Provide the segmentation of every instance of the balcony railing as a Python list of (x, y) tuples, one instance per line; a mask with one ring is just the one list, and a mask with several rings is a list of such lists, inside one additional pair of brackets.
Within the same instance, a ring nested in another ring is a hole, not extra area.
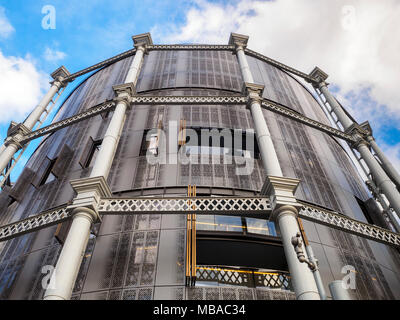
[(249, 270), (240, 268), (198, 265), (196, 268), (196, 285), (206, 285), (225, 286), (223, 285), (240, 286), (254, 288), (264, 288), (288, 290), (292, 290), (290, 276), (289, 272), (260, 270)]

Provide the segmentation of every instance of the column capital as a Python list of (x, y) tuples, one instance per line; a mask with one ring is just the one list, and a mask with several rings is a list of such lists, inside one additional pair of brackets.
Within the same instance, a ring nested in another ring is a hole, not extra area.
[[(61, 66), (51, 73), (51, 76), (54, 80), (50, 82), (53, 85), (57, 85), (61, 86), (66, 85), (63, 83), (63, 79), (70, 75), (70, 72), (63, 66)], [(59, 82), (59, 84), (56, 83)]]
[(228, 44), (236, 47), (236, 49), (240, 49), (238, 48), (245, 49), (247, 46), (249, 36), (239, 34), (235, 33), (231, 33), (230, 36)]
[(261, 103), (262, 98), (262, 94), (265, 86), (263, 85), (256, 84), (250, 83), (245, 82), (243, 85), (243, 89), (242, 90), (248, 98), (247, 106), (245, 107), (250, 108), (251, 104), (255, 102)]
[[(270, 220), (274, 221), (282, 211), (282, 208), (286, 208), (285, 211), (291, 211), (297, 214), (297, 211), (302, 205), (298, 203), (294, 195), (297, 188), (300, 182), (299, 179), (283, 177), (273, 176), (267, 176), (266, 180), (261, 190), (261, 195), (266, 195), (270, 197), (270, 199), (272, 210)], [(287, 208), (291, 208), (290, 210)]]
[(366, 121), (362, 123), (359, 126), (367, 135), (373, 139), (373, 131), (371, 126), (370, 125), (369, 121)]
[(127, 82), (129, 83), (124, 83), (112, 86), (114, 93), (118, 96), (123, 96), (127, 95), (130, 97), (131, 97), (136, 94), (136, 92), (135, 87), (133, 82)]
[(113, 89), (117, 97), (113, 99), (118, 102), (122, 101), (126, 103), (127, 106), (129, 106), (132, 98), (132, 96), (136, 94), (135, 85), (132, 82), (126, 83), (112, 86)]
[(21, 139), (27, 134), (31, 132), (23, 123), (17, 123), (13, 121), (12, 120), (7, 131), (7, 137), (4, 142), (6, 146), (10, 145), (11, 144), (15, 144), (18, 148), (22, 148), (23, 146), (21, 143)]
[(67, 209), (75, 211), (76, 208), (88, 208), (96, 214), (93, 218), (94, 221), (100, 220), (100, 217), (98, 213), (98, 205), (101, 199), (107, 197), (111, 197), (112, 193), (104, 177), (102, 175), (97, 177), (93, 177), (70, 180), (70, 183), (72, 187), (77, 194), (73, 200), (72, 204), (67, 207)]
[(262, 98), (263, 91), (265, 87), (264, 85), (252, 83), (244, 82), (242, 91), (243, 91), (245, 95), (247, 95), (249, 99), (249, 103), (256, 101), (260, 102)]
[(90, 223), (96, 222), (99, 218), (99, 217), (98, 213), (90, 208), (86, 207), (76, 207), (72, 209), (71, 216), (72, 214), (73, 219), (80, 216), (80, 217), (84, 217), (90, 221)]
[(142, 48), (140, 47), (144, 48), (144, 52), (147, 53), (146, 47), (149, 45), (153, 45), (151, 35), (148, 31), (147, 33), (144, 33), (137, 35), (132, 36), (133, 44), (134, 42), (134, 47), (137, 49)]
[(352, 136), (355, 140), (355, 141), (352, 145), (352, 147), (356, 148), (360, 145), (363, 144), (367, 146), (369, 146), (368, 138), (369, 134), (369, 132), (365, 130), (365, 126), (364, 128), (358, 124), (357, 123), (353, 123), (350, 127), (347, 128), (344, 132)]
[(315, 86), (322, 85), (326, 85), (328, 84), (324, 81), (328, 78), (328, 74), (323, 71), (318, 67), (314, 67), (314, 69), (310, 72), (309, 76), (315, 80), (315, 82), (311, 83)]
[(11, 121), (8, 129), (7, 130), (7, 136), (13, 136), (19, 133), (23, 135), (27, 134), (31, 132), (23, 123), (17, 123), (13, 121)]
[(64, 78), (70, 75), (70, 72), (64, 67), (66, 66), (61, 66), (51, 73), (51, 77), (55, 80), (59, 77), (63, 77)]

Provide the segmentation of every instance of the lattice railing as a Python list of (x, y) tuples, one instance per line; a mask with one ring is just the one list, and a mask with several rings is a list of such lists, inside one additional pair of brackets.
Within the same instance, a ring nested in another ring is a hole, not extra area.
[(251, 287), (261, 287), (290, 290), (292, 289), (291, 285), (290, 276), (288, 272), (274, 271), (250, 270), (216, 266), (200, 266), (202, 265), (196, 267), (196, 282), (210, 282), (227, 285)]

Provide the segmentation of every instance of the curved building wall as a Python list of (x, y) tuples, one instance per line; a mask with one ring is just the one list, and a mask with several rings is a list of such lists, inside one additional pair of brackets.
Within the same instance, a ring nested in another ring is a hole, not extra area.
[[(250, 112), (245, 105), (175, 105), (142, 105), (130, 107), (108, 180), (114, 196), (186, 196), (188, 184), (196, 185), (198, 195), (253, 195), (260, 191), (265, 175), (260, 159), (255, 159), (251, 176), (235, 174), (235, 158), (230, 165), (223, 163), (224, 157), (220, 155), (199, 155), (197, 163), (181, 164), (149, 164), (142, 152), (143, 139), (147, 130), (157, 128), (160, 122), (168, 140), (170, 121), (186, 120), (187, 128), (223, 128), (246, 130), (254, 127)], [(90, 239), (73, 293), (73, 299), (185, 299), (185, 245), (186, 215), (146, 215), (124, 216), (104, 216), (101, 225), (97, 225)], [(296, 195), (300, 199), (339, 211), (358, 220), (367, 221), (357, 199), (364, 201), (369, 197), (349, 158), (336, 140), (325, 134), (267, 110), (262, 110), (267, 121), (284, 175), (302, 179)], [(92, 167), (84, 164), (90, 145), (103, 137), (112, 114), (97, 116), (61, 130), (45, 138), (32, 156), (13, 189), (5, 191), (17, 201), (11, 203), (8, 196), (0, 199), (5, 205), (0, 219), (3, 225), (70, 201), (74, 196), (69, 180), (88, 176)], [(398, 254), (390, 247), (317, 224), (304, 221), (306, 231), (320, 264), (322, 276), (327, 291), (329, 282), (343, 278), (342, 267), (351, 264), (357, 271), (357, 288), (352, 293), (354, 298), (371, 299), (400, 299), (400, 287)], [(177, 95), (236, 95), (242, 92), (242, 80), (236, 57), (229, 51), (186, 51), (151, 51), (145, 58), (137, 85), (137, 92), (142, 94)], [(45, 265), (55, 265), (62, 246), (54, 239), (55, 226), (0, 244), (0, 299), (39, 299), (43, 296), (41, 268)], [(255, 82), (265, 85), (264, 97), (289, 107), (311, 118), (329, 124), (318, 103), (302, 84), (288, 74), (248, 55), (248, 60)], [(64, 103), (54, 121), (68, 117), (113, 97), (112, 85), (123, 83), (132, 57), (98, 71), (77, 87)], [(198, 216), (198, 231), (235, 231), (228, 228), (238, 224), (238, 217)], [(247, 220), (248, 225), (263, 227), (270, 236), (276, 236), (273, 225), (261, 219)], [(43, 176), (51, 162), (55, 179), (43, 184)], [(211, 164), (203, 164), (206, 156)]]

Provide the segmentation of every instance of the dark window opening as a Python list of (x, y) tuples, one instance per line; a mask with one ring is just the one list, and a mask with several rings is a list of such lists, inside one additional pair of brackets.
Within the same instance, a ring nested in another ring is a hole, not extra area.
[(9, 207), (16, 202), (17, 202), (17, 199), (9, 195), (10, 200), (7, 206)]
[(96, 159), (102, 143), (102, 140), (97, 140), (92, 142), (91, 148), (86, 161), (84, 165), (84, 169), (93, 165)]
[(53, 174), (52, 170), (57, 159), (56, 157), (55, 159), (51, 160), (39, 184), (40, 186), (48, 183), (58, 178)]
[(110, 111), (108, 111), (101, 113), (102, 120), (103, 119), (107, 119), (110, 113)]
[(147, 152), (148, 152), (154, 155), (158, 155), (159, 139), (159, 135), (157, 130), (151, 129), (153, 130), (145, 130), (143, 136), (142, 142), (140, 150), (140, 156), (146, 156)]
[(356, 197), (355, 197), (365, 217), (369, 224), (375, 224), (374, 221), (369, 213), (369, 212), (364, 202), (358, 198)]

